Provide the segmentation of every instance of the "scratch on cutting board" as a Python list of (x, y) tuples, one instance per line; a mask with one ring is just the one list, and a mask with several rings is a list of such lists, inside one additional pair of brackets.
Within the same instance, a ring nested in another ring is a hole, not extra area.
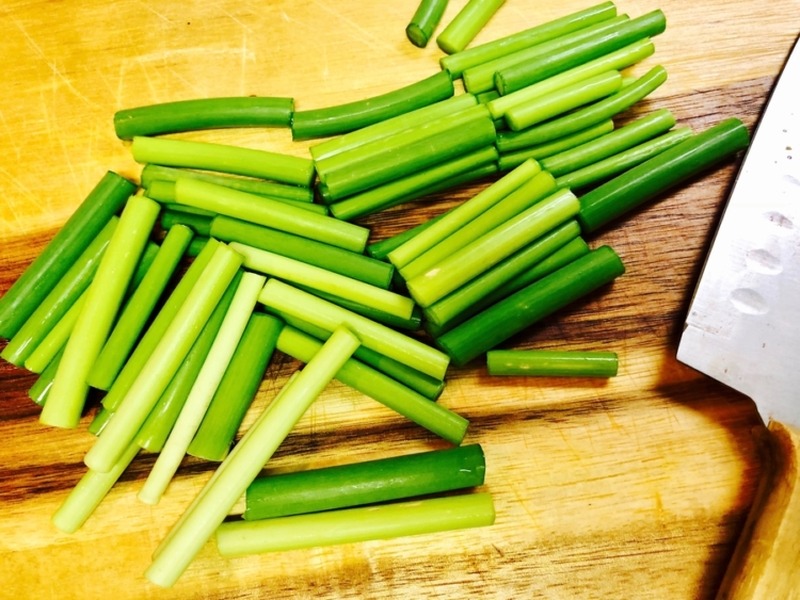
[(11, 16), (10, 20), (23, 36), (27, 44), (34, 52), (47, 66), (53, 74), (54, 82), (58, 81), (79, 99), (87, 104), (91, 106), (92, 102), (73, 85), (71, 81), (59, 68), (55, 61), (50, 60), (37, 42), (28, 32), (24, 24), (18, 19)]
[(332, 9), (324, 2), (317, 0), (314, 3), (317, 7), (343, 22), (358, 32), (362, 39), (370, 39), (376, 47), (382, 47), (388, 50), (392, 50), (391, 46), (386, 39), (376, 35), (371, 31), (362, 27), (356, 22), (351, 19), (345, 17), (342, 13)]

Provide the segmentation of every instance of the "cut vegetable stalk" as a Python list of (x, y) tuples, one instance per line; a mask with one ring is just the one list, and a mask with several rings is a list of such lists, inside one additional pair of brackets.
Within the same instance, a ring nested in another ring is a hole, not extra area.
[[(146, 190), (146, 194), (150, 197), (164, 204), (168, 209), (175, 210), (179, 208), (183, 208), (185, 213), (188, 207), (180, 207), (175, 204), (175, 181), (153, 180)], [(326, 214), (328, 210), (326, 206), (308, 201), (304, 200), (297, 200), (265, 194), (259, 194), (255, 192), (246, 192), (250, 193), (294, 206), (294, 207), (321, 214)], [(222, 182), (209, 181), (209, 182), (239, 190), (241, 186), (237, 187), (226, 185)], [(208, 217), (214, 217), (213, 213), (206, 211), (201, 211)], [(198, 224), (202, 222), (199, 218), (200, 215), (196, 215)]]
[(625, 15), (620, 15), (590, 25), (570, 33), (498, 58), (481, 64), (466, 70), (462, 76), (466, 89), (475, 95), (491, 92), (500, 95), (495, 83), (495, 77), (498, 72), (530, 62), (537, 63), (547, 57), (560, 51), (590, 39), (594, 39), (618, 28), (621, 24), (629, 21), (629, 17)]
[(604, 181), (657, 156), (672, 147), (690, 138), (694, 134), (689, 127), (678, 127), (670, 131), (612, 156), (563, 175), (556, 179), (557, 185), (577, 189)]
[(194, 285), (117, 408), (114, 417), (83, 459), (89, 468), (102, 472), (108, 471), (132, 442), (143, 423), (185, 358), (211, 314), (241, 265), (241, 257), (223, 244), (219, 244), (196, 285)]
[(578, 199), (568, 190), (560, 190), (497, 227), (451, 255), (426, 272), (407, 281), (407, 286), (411, 295), (423, 308), (429, 306), (509, 256), (537, 238), (547, 233), (559, 225), (576, 216), (580, 206)]
[[(395, 412), (453, 444), (460, 444), (466, 433), (469, 423), (464, 417), (429, 399), (389, 376), (351, 357), (336, 374), (337, 380), (348, 386), (379, 402)], [(282, 352), (302, 362), (309, 362), (322, 346), (322, 342), (290, 326), (285, 326), (278, 338), (277, 348)]]
[(510, 194), (539, 173), (541, 169), (535, 161), (529, 161), (501, 178), (468, 200), (450, 210), (421, 230), (414, 231), (410, 238), (388, 253), (389, 260), (399, 269), (405, 266), (429, 249), (471, 221)]
[(424, 311), (426, 319), (440, 330), (468, 312), (481, 305), (481, 301), (509, 281), (517, 280), (532, 269), (541, 261), (580, 235), (580, 228), (576, 221), (569, 221), (541, 237), (484, 273), (433, 304)]
[(612, 1), (600, 3), (590, 7), (489, 42), (442, 57), (440, 61), (441, 68), (450, 73), (451, 78), (457, 78), (468, 69), (498, 58), (562, 36), (612, 18), (616, 15), (617, 9)]
[(689, 178), (728, 158), (749, 145), (749, 135), (746, 126), (737, 118), (729, 118), (695, 135), (599, 186), (581, 197), (581, 209), (578, 219), (585, 233), (594, 231)]
[(431, 376), (443, 380), (449, 362), (445, 354), (416, 339), (398, 332), (388, 327), (275, 279), (269, 279), (264, 287), (259, 299), (268, 308), (306, 320), (312, 324), (332, 332), (341, 325), (349, 326), (359, 337), (363, 345)]
[(444, 349), (456, 364), (464, 365), (481, 354), (488, 351), (547, 316), (607, 284), (623, 273), (625, 269), (617, 254), (609, 246), (602, 246), (499, 302), (439, 337), (436, 343)]
[(408, 130), (456, 113), (477, 104), (476, 98), (470, 94), (459, 94), (454, 96), (414, 110), (373, 124), (333, 138), (319, 142), (310, 146), (309, 151), (316, 164), (340, 153), (348, 153), (361, 146), (379, 139), (391, 137), (402, 131)]
[(283, 326), (281, 321), (265, 313), (254, 312), (251, 316), (243, 335), (217, 389), (198, 430), (187, 449), (187, 454), (212, 461), (222, 461), (229, 452), (242, 421), (255, 396), (276, 347), (278, 336)]
[(505, 2), (505, 0), (469, 0), (437, 37), (436, 41), (439, 48), (449, 55), (464, 50), (469, 44), (486, 25)]
[(372, 258), (383, 261), (387, 259), (388, 254), (420, 233), (432, 226), (456, 207), (443, 212), (412, 227), (407, 228), (401, 232), (368, 245), (365, 252)]
[(372, 307), (402, 319), (409, 319), (412, 315), (415, 303), (410, 298), (389, 290), (380, 288), (306, 263), (271, 252), (232, 241), (229, 246), (243, 256), (244, 266), (251, 270), (283, 280), (308, 289), (317, 290)]
[[(361, 345), (355, 353), (354, 358), (390, 377), (419, 393), (429, 399), (436, 400), (444, 389), (444, 381), (434, 378), (395, 360), (394, 360)], [(287, 324), (321, 341), (325, 340), (330, 336), (330, 332), (315, 326), (302, 319), (279, 313), (280, 318)]]
[(534, 376), (557, 377), (615, 377), (618, 372), (618, 356), (615, 352), (593, 351), (512, 350), (489, 350), (486, 356), (487, 372), (494, 376)]
[(217, 240), (210, 240), (193, 261), (175, 287), (138, 343), (135, 349), (116, 378), (112, 386), (102, 401), (104, 407), (112, 412), (116, 410), (118, 406), (131, 387), (185, 301), (220, 244)]
[(611, 29), (578, 42), (564, 43), (558, 48), (533, 60), (529, 60), (498, 70), (495, 76), (495, 86), (501, 95), (505, 95), (600, 57), (635, 42), (662, 34), (666, 27), (666, 19), (662, 10), (654, 10), (644, 15), (618, 23)]
[(269, 405), (218, 468), (215, 474), (171, 531), (156, 552), (152, 563), (144, 574), (149, 580), (163, 587), (169, 587), (174, 584), (218, 527), (301, 417), (322, 392), (359, 344), (358, 338), (343, 327), (337, 330), (314, 357)]
[(555, 190), (555, 181), (550, 173), (543, 171), (537, 174), (472, 220), (468, 222), (399, 270), (400, 274), (407, 282), (431, 270), (452, 255), (460, 251), (491, 231), (540, 202)]
[[(631, 84), (624, 86), (616, 93), (595, 103), (568, 114), (541, 124), (536, 127), (539, 143), (578, 131), (616, 115), (631, 107), (641, 100), (645, 98), (666, 81), (667, 77), (666, 70), (660, 65), (654, 67)], [(505, 117), (511, 128), (516, 131), (522, 130), (537, 123), (537, 114), (529, 110), (526, 104), (514, 106), (506, 112)]]
[(107, 223), (124, 205), (128, 198), (137, 189), (133, 183), (110, 170), (102, 178), (37, 257), (25, 270), (0, 300), (0, 338), (11, 339), (19, 329)]
[(309, 203), (313, 203), (313, 191), (308, 187), (286, 184), (229, 174), (215, 173), (182, 168), (169, 167), (153, 164), (146, 164), (141, 173), (141, 186), (147, 190), (155, 181), (174, 183), (179, 178), (192, 178), (201, 180), (246, 192), (270, 197)]
[(40, 406), (44, 405), (48, 393), (51, 387), (63, 352), (63, 347), (54, 356), (48, 365), (41, 372), (32, 386), (28, 389), (28, 396), (32, 399), (34, 403)]
[[(501, 153), (498, 162), (498, 170), (505, 171), (515, 168), (524, 161), (531, 159), (539, 161), (562, 152), (567, 153), (571, 149), (610, 133), (614, 130), (614, 123), (610, 118), (597, 124), (575, 133), (564, 136), (540, 145), (524, 145), (522, 149)], [(528, 130), (521, 132), (502, 132), (514, 134), (525, 134)], [(498, 136), (498, 148), (502, 140)]]
[(291, 127), (293, 139), (297, 140), (330, 136), (346, 133), (414, 110), (453, 96), (455, 88), (447, 73), (438, 73), (434, 75), (406, 86), (381, 95), (340, 105), (316, 109), (294, 111)]
[(58, 529), (66, 533), (75, 533), (89, 518), (134, 459), (140, 450), (137, 444), (130, 444), (124, 452), (110, 469), (105, 472), (100, 472), (89, 469), (83, 476), (51, 518), (53, 525)]
[(115, 325), (89, 374), (88, 383), (93, 387), (107, 391), (123, 366), (174, 273), (187, 248), (192, 237), (192, 231), (187, 227), (179, 225), (170, 229), (163, 241), (151, 267), (124, 307)]
[(40, 415), (40, 423), (67, 428), (76, 427), (82, 415), (89, 388), (87, 380), (92, 367), (110, 332), (137, 264), (155, 224), (160, 208), (157, 203), (143, 196), (131, 196), (126, 204), (114, 233), (104, 253), (91, 284), (87, 290), (87, 296), (64, 350), (48, 399)]
[(80, 255), (73, 264), (9, 341), (0, 355), (6, 361), (20, 367), (30, 356), (58, 322), (69, 310), (90, 285), (106, 248), (117, 226), (118, 218), (114, 216)]
[(230, 306), (243, 274), (241, 269), (234, 277), (189, 351), (137, 434), (136, 441), (142, 448), (150, 452), (160, 452), (164, 445), (201, 370)]
[(655, 47), (652, 41), (648, 39), (636, 42), (626, 47), (544, 80), (507, 95), (501, 96), (487, 103), (487, 107), (494, 119), (503, 118), (509, 110), (535, 99), (543, 94), (549, 93), (581, 80), (612, 70), (621, 71), (645, 59), (654, 53)]
[(415, 453), (315, 469), (260, 476), (246, 490), (244, 520), (252, 521), (378, 503), (480, 486), (484, 483), (486, 465), (483, 450), (477, 443), (458, 447)]
[(294, 104), (292, 98), (244, 96), (240, 97), (206, 98), (161, 103), (116, 111), (113, 121), (116, 135), (121, 139), (130, 139), (136, 136), (144, 136), (200, 130), (239, 127), (286, 127), (290, 125)]
[(289, 233), (220, 215), (212, 219), (211, 230), (212, 237), (227, 242), (237, 242), (307, 263), (385, 289), (390, 287), (394, 272), (393, 266), (375, 258)]
[(408, 202), (453, 186), (453, 179), (474, 174), (475, 179), (485, 174), (484, 167), (491, 167), (490, 172), (494, 172), (496, 163), (499, 157), (497, 151), (492, 145), (446, 162), (351, 196), (330, 205), (330, 213), (341, 220), (353, 220)]
[[(25, 368), (38, 374), (47, 367), (55, 355), (65, 348), (66, 342), (83, 307), (88, 291), (88, 287), (75, 301), (68, 310), (51, 329), (46, 336), (38, 345), (25, 362)], [(132, 281), (127, 290), (128, 295), (138, 286), (149, 268), (157, 253), (159, 247), (152, 242), (148, 242), (137, 265)]]
[(666, 132), (676, 124), (676, 120), (673, 114), (667, 109), (660, 109), (623, 126), (610, 133), (578, 146), (542, 159), (541, 164), (543, 169), (547, 170), (557, 178), (562, 175), (590, 165), (626, 150)]
[(265, 281), (265, 277), (245, 271), (239, 283), (230, 306), (209, 352), (175, 423), (151, 471), (138, 495), (139, 499), (148, 504), (157, 504), (162, 497), (179, 467), (194, 436), (197, 431), (230, 362), (256, 304), (259, 293)]
[[(506, 113), (505, 118), (511, 128), (516, 131), (558, 117), (572, 117), (574, 110), (603, 99), (619, 91), (622, 86), (622, 75), (617, 71), (608, 71), (566, 86), (548, 94), (544, 94), (538, 98), (510, 110)], [(524, 110), (524, 126), (519, 116)], [(566, 133), (574, 133), (573, 130)]]
[(306, 211), (279, 201), (234, 190), (203, 181), (187, 179), (179, 179), (176, 183), (176, 199), (178, 203), (205, 209), (216, 213), (284, 231), (356, 252), (363, 252), (369, 236), (369, 229), (341, 221), (335, 218)]
[(420, 48), (426, 47), (441, 19), (448, 4), (448, 0), (422, 0), (419, 4), (405, 30), (407, 37), (412, 44)]
[[(337, 201), (351, 195), (434, 166), (473, 151), (493, 145), (496, 137), (495, 127), (484, 106), (475, 106), (442, 121), (442, 126), (431, 124), (430, 128), (416, 128), (399, 134), (398, 145), (382, 145), (382, 149), (363, 154), (365, 148), (371, 148), (366, 144), (356, 149), (362, 158), (345, 166), (321, 173), (322, 184), (320, 188), (322, 195), (330, 201)], [(341, 154), (332, 158), (340, 159)], [(430, 129), (438, 130), (431, 133)]]
[(151, 163), (166, 166), (207, 170), (268, 179), (284, 183), (310, 187), (314, 174), (313, 162), (309, 159), (266, 151), (214, 143), (141, 136), (135, 136), (131, 145), (131, 150), (134, 160), (142, 164)]
[(224, 558), (252, 554), (401, 537), (492, 525), (495, 519), (495, 511), (491, 495), (483, 492), (384, 504), (375, 506), (344, 509), (254, 521), (231, 521), (221, 524), (216, 533), (217, 548)]

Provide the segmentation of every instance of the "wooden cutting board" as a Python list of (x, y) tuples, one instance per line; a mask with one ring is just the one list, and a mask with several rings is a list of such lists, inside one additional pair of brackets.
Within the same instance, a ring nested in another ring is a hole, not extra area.
[[(675, 361), (675, 350), (690, 293), (737, 163), (732, 160), (590, 239), (592, 246), (608, 242), (623, 257), (628, 272), (613, 284), (513, 340), (514, 346), (614, 350), (621, 356), (620, 375), (610, 380), (490, 378), (481, 363), (453, 370), (441, 403), (471, 419), (467, 442), (482, 443), (487, 457), (486, 489), (496, 498), (497, 524), (485, 529), (224, 560), (210, 542), (172, 590), (158, 589), (143, 578), (152, 550), (212, 472), (213, 465), (187, 460), (160, 505), (148, 508), (135, 495), (154, 460), (140, 456), (87, 524), (73, 536), (58, 533), (48, 519), (83, 473), (82, 457), (93, 441), (85, 426), (66, 431), (43, 428), (25, 392), (35, 378), (4, 363), (0, 368), (0, 498), (0, 597), (17, 598), (531, 598), (712, 598), (752, 500), (760, 465), (754, 434), (760, 423), (752, 403)], [(269, 2), (14, 1), (0, 7), (4, 79), (0, 103), (0, 293), (6, 290), (108, 168), (137, 178), (139, 169), (112, 130), (112, 113), (121, 108), (185, 98), (251, 94), (295, 97), (298, 109), (326, 106), (386, 92), (436, 72), (441, 51), (434, 45), (420, 51), (405, 40), (404, 29), (416, 2), (273, 1)], [(634, 16), (662, 7), (670, 23), (646, 65), (664, 64), (670, 79), (640, 110), (669, 107), (682, 123), (701, 129), (733, 115), (752, 126), (797, 32), (798, 0), (738, 1), (619, 0), (619, 10)], [(332, 384), (269, 463), (269, 470), (293, 470), (441, 447), (437, 439), (342, 385)], [(589, 2), (509, 0), (475, 42), (486, 41), (589, 6)], [(377, 239), (417, 222), (476, 192), (478, 185), (366, 220)], [(286, 130), (207, 132), (183, 137), (239, 144), (305, 156), (307, 144), (292, 142)], [(247, 425), (297, 365), (281, 357), (267, 374)], [(451, 2), (445, 22), (465, 3)]]

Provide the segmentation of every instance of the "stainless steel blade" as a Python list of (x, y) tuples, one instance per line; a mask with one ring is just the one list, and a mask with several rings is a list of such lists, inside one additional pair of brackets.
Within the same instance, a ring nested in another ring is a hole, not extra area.
[(756, 130), (727, 203), (691, 303), (677, 356), (679, 360), (751, 397), (765, 422), (771, 419), (796, 426), (800, 425), (800, 115), (797, 108), (800, 98), (800, 44), (795, 43)]

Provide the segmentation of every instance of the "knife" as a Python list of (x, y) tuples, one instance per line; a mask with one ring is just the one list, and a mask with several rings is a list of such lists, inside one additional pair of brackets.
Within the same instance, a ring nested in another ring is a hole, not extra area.
[(800, 491), (798, 469), (800, 430), (800, 115), (798, 111), (800, 83), (800, 44), (797, 40), (774, 87), (745, 156), (715, 234), (689, 308), (677, 353), (678, 360), (752, 398), (766, 425), (763, 438), (766, 451), (761, 484), (717, 597), (727, 599), (759, 598), (781, 600), (800, 597)]

